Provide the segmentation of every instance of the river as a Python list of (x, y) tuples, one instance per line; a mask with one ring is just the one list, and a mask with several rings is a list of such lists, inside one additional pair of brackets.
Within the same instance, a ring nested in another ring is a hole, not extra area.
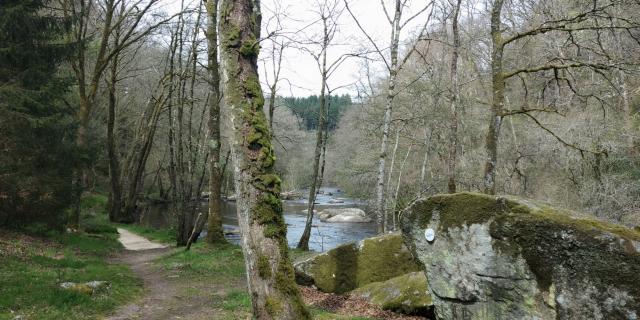
[[(321, 252), (326, 251), (348, 242), (356, 241), (376, 235), (376, 228), (375, 223), (327, 223), (320, 221), (315, 215), (309, 246), (311, 250)], [(285, 221), (287, 225), (287, 239), (290, 247), (295, 247), (304, 229), (306, 218), (307, 201), (308, 190), (301, 190), (305, 198), (294, 200), (284, 200), (283, 205)], [(348, 198), (337, 188), (324, 187), (316, 200), (316, 210), (319, 212), (326, 208), (339, 208), (362, 207), (361, 203), (353, 199)], [(157, 228), (167, 227), (171, 219), (170, 211), (166, 205), (156, 205), (145, 213), (140, 222), (144, 225)], [(225, 229), (237, 229), (238, 224), (235, 201), (223, 201), (223, 222)], [(229, 235), (228, 240), (235, 243), (239, 242), (238, 235)], [(201, 209), (206, 210), (206, 202)]]

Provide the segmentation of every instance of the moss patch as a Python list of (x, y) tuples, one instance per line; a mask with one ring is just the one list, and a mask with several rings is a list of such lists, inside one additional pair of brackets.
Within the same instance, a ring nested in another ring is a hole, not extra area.
[[(480, 224), (488, 224), (493, 243), (494, 249), (516, 257), (523, 257), (536, 278), (539, 288), (547, 293), (552, 284), (587, 281), (602, 290), (611, 286), (626, 292), (632, 297), (640, 297), (640, 255), (637, 251), (637, 245), (640, 240), (640, 232), (620, 226), (592, 219), (579, 219), (571, 217), (567, 212), (525, 200), (468, 193), (450, 195), (439, 195), (417, 202), (404, 215), (402, 225), (406, 235), (417, 226), (421, 229), (439, 220), (438, 231), (446, 233), (449, 229), (465, 225)], [(635, 309), (640, 313), (640, 305)]]
[[(343, 293), (370, 283), (384, 281), (397, 276), (416, 271), (421, 270), (420, 266), (416, 263), (408, 250), (404, 247), (402, 237), (398, 234), (391, 234), (363, 240), (359, 243), (346, 244), (314, 257), (305, 262), (308, 266), (305, 273), (311, 277), (314, 284), (322, 291), (329, 292)], [(305, 282), (303, 274), (298, 276), (299, 281)]]
[(423, 272), (413, 272), (381, 282), (375, 282), (353, 290), (352, 294), (363, 297), (372, 303), (380, 306), (385, 310), (389, 310), (405, 314), (422, 315), (427, 315), (431, 313), (432, 309), (432, 301), (431, 296), (428, 292), (427, 279)]

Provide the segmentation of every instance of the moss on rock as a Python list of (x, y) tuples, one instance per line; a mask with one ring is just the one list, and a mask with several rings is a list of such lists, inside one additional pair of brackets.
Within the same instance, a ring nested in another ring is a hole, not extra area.
[(365, 239), (357, 243), (346, 244), (307, 259), (295, 263), (297, 278), (298, 283), (306, 285), (314, 284), (320, 290), (326, 292), (344, 293), (370, 283), (384, 281), (400, 275), (420, 270), (419, 266), (403, 243), (402, 237), (396, 233)]
[[(573, 218), (568, 211), (554, 209), (546, 205), (512, 197), (504, 197), (467, 193), (439, 195), (414, 203), (403, 215), (401, 225), (408, 244), (424, 265), (430, 282), (440, 290), (439, 294), (451, 299), (439, 301), (444, 306), (467, 303), (466, 310), (476, 309), (498, 316), (512, 315), (513, 310), (530, 314), (556, 314), (558, 319), (574, 319), (599, 315), (605, 318), (625, 318), (640, 314), (640, 232), (613, 224), (591, 219)], [(430, 243), (424, 239), (424, 228), (436, 229), (436, 239)], [(445, 275), (452, 269), (463, 271), (472, 265), (475, 271), (453, 277)], [(526, 290), (508, 291), (510, 283)], [(442, 307), (441, 313), (446, 314), (454, 309)], [(457, 286), (459, 278), (465, 283), (463, 287)], [(516, 309), (506, 311), (505, 306)]]
[(364, 298), (370, 302), (381, 307), (385, 310), (389, 310), (405, 314), (428, 316), (432, 311), (432, 300), (427, 288), (428, 288), (426, 276), (421, 272), (413, 272), (390, 279), (386, 281), (371, 283), (352, 291), (351, 294)]

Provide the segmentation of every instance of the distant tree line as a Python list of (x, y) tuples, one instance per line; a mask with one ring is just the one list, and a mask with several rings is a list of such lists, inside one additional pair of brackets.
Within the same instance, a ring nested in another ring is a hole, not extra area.
[[(300, 124), (303, 129), (310, 130), (316, 130), (318, 123), (318, 107), (320, 103), (319, 95), (311, 95), (307, 97), (286, 97), (282, 98), (282, 103), (293, 112), (296, 116), (300, 118), (302, 123)], [(334, 95), (328, 96), (328, 116), (326, 125), (329, 130), (334, 130), (339, 122), (341, 114), (352, 105), (351, 95), (345, 94), (343, 95)]]

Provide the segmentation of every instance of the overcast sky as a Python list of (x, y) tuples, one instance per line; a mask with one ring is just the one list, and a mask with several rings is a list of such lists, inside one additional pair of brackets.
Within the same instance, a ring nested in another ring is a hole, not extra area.
[[(271, 18), (278, 2), (289, 18), (283, 21), (285, 31), (305, 30), (296, 33), (295, 37), (302, 40), (321, 36), (322, 24), (319, 20), (318, 3), (324, 0), (262, 0), (263, 30), (273, 23)], [(279, 95), (285, 95), (304, 96), (312, 94), (318, 94), (320, 90), (321, 78), (317, 64), (310, 54), (295, 48), (290, 48), (285, 51), (283, 60), (282, 77), (288, 79), (280, 84)], [(367, 32), (378, 44), (382, 48), (388, 48), (391, 29), (379, 0), (349, 0), (349, 6)], [(329, 49), (328, 54), (329, 63), (345, 53), (356, 51), (363, 48), (373, 49), (357, 26), (350, 14), (345, 10), (338, 19), (338, 32), (334, 41), (337, 45)], [(363, 72), (362, 59), (353, 58), (342, 63), (337, 71), (331, 77), (328, 82), (330, 88), (346, 87), (335, 90), (338, 94), (355, 92), (355, 87), (350, 85), (357, 81)], [(415, 19), (404, 29), (401, 35), (401, 40), (407, 39), (411, 34), (415, 34), (427, 19), (429, 9)], [(427, 0), (408, 0), (408, 7), (403, 15), (405, 19), (412, 16), (425, 6)], [(392, 14), (394, 0), (384, 0), (388, 11)], [(265, 64), (260, 63), (261, 77), (264, 84)], [(260, 59), (268, 59), (269, 50), (262, 50)], [(266, 63), (266, 70), (268, 75), (272, 74), (270, 63)], [(344, 7), (343, 0), (339, 0), (340, 7)], [(378, 70), (381, 70), (381, 64), (377, 64)], [(267, 33), (263, 31), (263, 37)], [(326, 0), (330, 2), (335, 0)]]
[[(296, 40), (318, 39), (322, 32), (322, 24), (319, 20), (318, 7), (324, 0), (262, 0), (263, 29), (262, 36), (267, 36), (268, 32), (276, 29), (273, 17), (275, 11), (285, 12), (280, 32)], [(278, 94), (285, 96), (306, 96), (319, 93), (321, 82), (318, 66), (310, 54), (293, 46), (285, 50), (282, 63), (281, 79), (286, 79), (279, 84)], [(390, 27), (379, 0), (348, 0), (350, 7), (362, 26), (381, 48), (385, 49), (389, 46), (390, 34)], [(350, 14), (344, 9), (337, 20), (338, 28), (333, 47), (328, 50), (328, 63), (334, 61), (343, 54), (365, 49), (372, 50), (374, 49), (357, 26)], [(359, 58), (352, 58), (345, 61), (329, 79), (328, 85), (331, 89), (340, 88), (335, 90), (334, 94), (353, 93), (357, 92), (353, 85), (364, 73), (362, 66), (363, 61)], [(259, 64), (261, 81), (265, 85), (267, 80), (272, 78), (272, 68), (269, 59), (270, 54), (267, 48), (270, 44), (265, 41), (261, 51)], [(404, 28), (400, 38), (401, 42), (419, 31), (427, 19), (430, 9), (415, 18)], [(403, 16), (403, 21), (419, 12), (427, 4), (428, 0), (408, 0)], [(161, 9), (172, 13), (179, 12), (182, 0), (164, 0)], [(384, 77), (383, 64), (379, 61), (371, 66), (381, 71), (376, 74), (377, 78)], [(395, 0), (383, 0), (391, 16)], [(185, 0), (185, 6), (196, 7), (200, 0)], [(337, 2), (340, 8), (344, 8), (344, 0), (326, 0), (326, 2)], [(306, 46), (310, 50), (317, 52), (318, 47)], [(378, 56), (371, 57), (379, 60)], [(277, 10), (278, 5), (281, 9)]]

